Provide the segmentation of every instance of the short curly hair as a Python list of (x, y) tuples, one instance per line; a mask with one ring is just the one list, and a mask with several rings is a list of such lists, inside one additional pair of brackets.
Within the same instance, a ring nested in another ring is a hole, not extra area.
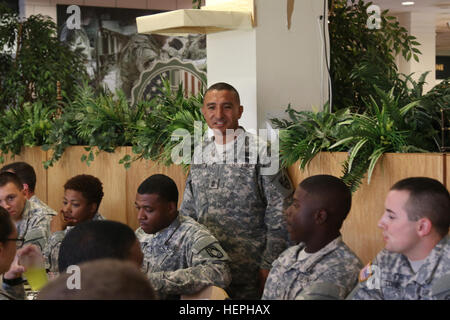
[(96, 203), (98, 208), (104, 195), (103, 191), (102, 182), (97, 178), (91, 175), (82, 174), (73, 177), (66, 182), (64, 186), (64, 190), (70, 189), (71, 190), (77, 191), (82, 193), (83, 197), (87, 200), (89, 204)]

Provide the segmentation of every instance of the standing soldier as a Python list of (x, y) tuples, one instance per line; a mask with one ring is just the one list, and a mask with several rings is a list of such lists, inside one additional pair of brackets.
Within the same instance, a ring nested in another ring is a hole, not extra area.
[[(230, 265), (232, 280), (230, 288), (230, 296), (234, 299), (259, 299), (272, 262), (286, 249), (288, 241), (283, 211), (286, 199), (291, 195), (293, 190), (286, 172), (276, 169), (275, 173), (266, 174), (267, 165), (253, 147), (258, 145), (259, 150), (268, 150), (255, 135), (248, 134), (238, 123), (243, 111), (238, 93), (235, 88), (226, 83), (216, 83), (206, 90), (202, 111), (208, 125), (214, 132), (214, 136), (204, 144), (201, 152), (202, 164), (193, 163), (187, 180), (180, 212), (184, 215), (189, 216), (203, 224), (214, 234), (230, 257), (232, 261)], [(278, 154), (271, 154), (271, 160), (278, 159)], [(223, 163), (224, 156), (227, 161), (231, 159), (233, 163)], [(256, 161), (251, 161), (252, 155)], [(196, 161), (198, 153), (193, 160)]]

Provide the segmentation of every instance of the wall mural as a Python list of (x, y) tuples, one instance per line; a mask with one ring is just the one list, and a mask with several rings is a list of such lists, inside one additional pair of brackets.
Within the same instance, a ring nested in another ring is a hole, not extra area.
[(105, 87), (113, 92), (117, 89), (122, 89), (130, 100), (134, 102), (140, 99), (150, 99), (158, 93), (158, 87), (162, 84), (161, 77), (168, 78), (174, 90), (181, 83), (186, 95), (198, 93), (206, 83), (206, 35), (190, 35), (186, 37), (172, 37), (153, 35), (137, 34), (136, 17), (158, 13), (162, 11), (131, 9), (80, 6), (80, 21), (78, 29), (71, 26), (71, 18), (73, 14), (68, 5), (57, 5), (57, 21), (60, 41), (68, 42), (73, 50), (83, 52), (86, 57), (87, 70), (95, 85)]

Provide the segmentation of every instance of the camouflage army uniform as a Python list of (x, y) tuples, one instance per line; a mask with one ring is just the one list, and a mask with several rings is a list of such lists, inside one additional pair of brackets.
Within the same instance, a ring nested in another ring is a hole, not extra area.
[(348, 246), (342, 241), (342, 237), (338, 237), (316, 253), (307, 256), (303, 260), (299, 259), (299, 253), (306, 247), (303, 243), (289, 248), (274, 262), (265, 285), (264, 293), (262, 299), (275, 300), (291, 300), (298, 299), (317, 300), (344, 299), (357, 283), (358, 274), (362, 264), (358, 258)]
[[(259, 269), (270, 269), (271, 263), (287, 248), (288, 236), (283, 211), (287, 206), (286, 199), (293, 194), (292, 185), (285, 171), (276, 170), (276, 174), (268, 175), (261, 174), (263, 166), (258, 155), (257, 161), (251, 161), (251, 151), (247, 145), (240, 145), (235, 141), (235, 163), (229, 164), (217, 160), (215, 143), (212, 138), (203, 145), (203, 164), (191, 164), (190, 172), (187, 180), (180, 212), (184, 215), (190, 216), (207, 227), (218, 240), (231, 259), (230, 265), (232, 280), (230, 287), (230, 297), (234, 299), (259, 299)], [(250, 145), (255, 144), (258, 138), (249, 134), (251, 140)], [(260, 151), (265, 148), (264, 144), (258, 147)]]
[[(68, 231), (69, 231), (75, 226), (68, 226), (65, 230), (52, 233), (48, 241), (48, 243), (43, 252), (45, 260), (46, 269), (51, 272), (56, 274), (59, 272), (58, 267), (58, 262), (59, 250), (62, 242)], [(98, 220), (104, 220), (106, 219), (97, 212), (92, 219), (93, 221)]]
[(0, 289), (0, 300), (24, 300), (25, 298), (25, 291), (23, 283), (15, 285), (9, 285), (3, 282), (2, 285), (2, 289)]
[[(353, 290), (348, 299), (366, 300), (369, 299), (402, 300), (433, 300), (437, 299), (442, 300), (450, 300), (450, 239), (448, 235), (435, 246), (428, 256), (416, 274), (412, 269), (408, 260), (404, 255), (383, 250), (377, 255), (376, 259), (362, 270), (360, 276), (360, 282), (357, 287)], [(374, 269), (367, 276), (363, 276), (368, 268)]]
[(210, 285), (226, 288), (231, 280), (228, 266), (229, 258), (217, 241), (206, 228), (191, 218), (178, 215), (176, 219), (166, 228), (154, 234), (146, 234), (140, 227), (136, 231), (136, 235), (140, 242), (144, 256), (143, 270), (148, 276), (152, 285), (161, 299), (169, 299), (182, 294), (193, 294)]
[(56, 216), (57, 214), (57, 212), (51, 208), (45, 203), (40, 200), (36, 195), (34, 195), (28, 199), (31, 202), (33, 202), (39, 206), (44, 207), (45, 210), (51, 215)]
[(18, 238), (24, 238), (25, 240), (24, 245), (31, 243), (36, 245), (40, 248), (41, 252), (45, 247), (49, 237), (50, 231), (50, 222), (53, 216), (51, 212), (45, 208), (37, 205), (33, 202), (27, 200), (23, 212), (22, 217), (20, 221), (16, 223), (18, 234)]

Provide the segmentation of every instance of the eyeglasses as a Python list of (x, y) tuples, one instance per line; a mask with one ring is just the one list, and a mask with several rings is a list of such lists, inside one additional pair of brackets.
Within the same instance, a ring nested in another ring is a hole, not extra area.
[(7, 238), (9, 239), (0, 240), (3, 241), (15, 241), (16, 243), (16, 247), (22, 247), (25, 241), (25, 239), (23, 238)]

